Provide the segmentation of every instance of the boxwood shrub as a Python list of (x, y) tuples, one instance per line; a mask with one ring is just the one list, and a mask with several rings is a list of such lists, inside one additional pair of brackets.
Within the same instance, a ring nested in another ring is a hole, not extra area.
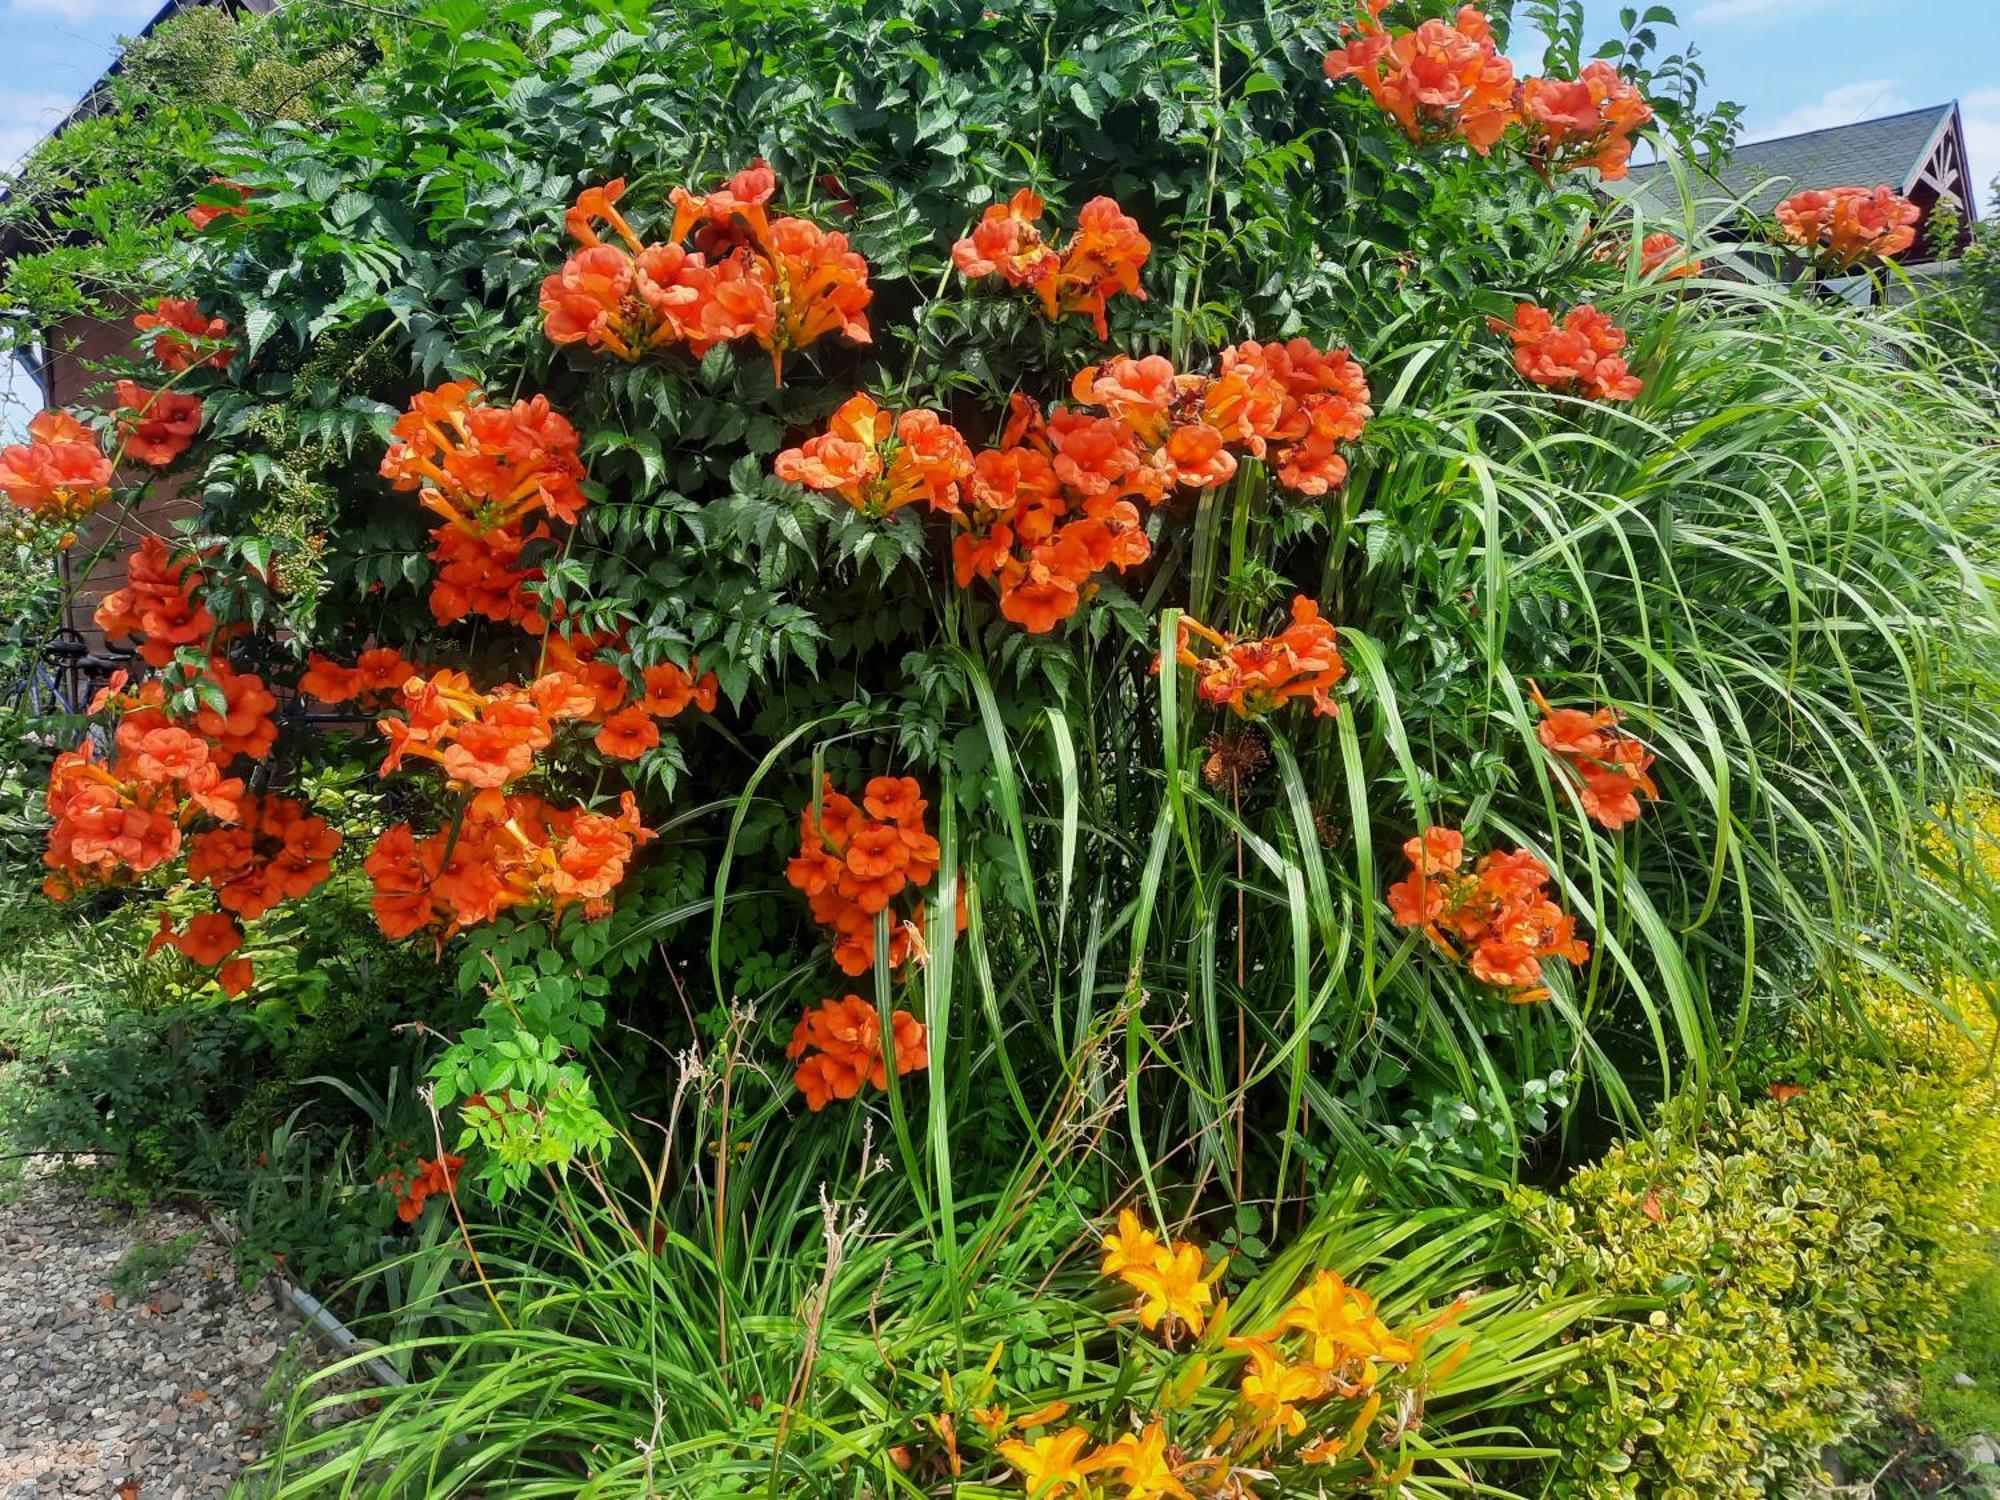
[(1952, 1304), (1982, 1260), (1985, 1236), (2000, 1225), (1993, 1185), (2000, 1177), (2000, 1117), (1983, 1047), (1876, 988), (1863, 997), (1882, 1042), (1878, 1054), (1845, 1058), (1799, 1090), (1776, 1084), (1764, 1098), (1675, 1099), (1646, 1133), (1621, 1144), (1550, 1197), (1523, 1192), (1515, 1204), (1542, 1245), (1535, 1273), (1550, 1291), (1599, 1293), (1614, 1310), (1587, 1334), (1589, 1353), (1552, 1379), (1536, 1423), (1539, 1439), (1554, 1451), (1545, 1494), (1713, 1500), (1809, 1492), (1818, 1475), (1821, 1450), (1859, 1426), (1885, 1383), (1940, 1351)]

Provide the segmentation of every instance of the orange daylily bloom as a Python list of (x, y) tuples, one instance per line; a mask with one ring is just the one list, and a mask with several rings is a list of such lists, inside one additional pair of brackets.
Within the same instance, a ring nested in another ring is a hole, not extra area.
[(1327, 1390), (1324, 1373), (1314, 1366), (1289, 1363), (1264, 1338), (1233, 1341), (1249, 1355), (1241, 1377), (1241, 1393), (1244, 1401), (1262, 1425), (1295, 1437), (1304, 1431), (1306, 1423), (1301, 1407), (1319, 1399)]
[(1160, 1239), (1143, 1225), (1137, 1214), (1129, 1209), (1120, 1209), (1116, 1231), (1105, 1234), (1101, 1247), (1103, 1258), (1101, 1274), (1105, 1276), (1123, 1276), (1128, 1269), (1135, 1267), (1153, 1267), (1156, 1255), (1163, 1249)]
[(1350, 1285), (1335, 1271), (1323, 1270), (1293, 1299), (1279, 1319), (1277, 1332), (1300, 1332), (1306, 1336), (1305, 1358), (1313, 1369), (1323, 1372), (1344, 1371), (1357, 1364), (1364, 1366), (1374, 1362), (1407, 1363), (1417, 1356), (1412, 1343), (1391, 1333), (1377, 1314), (1374, 1299), (1358, 1288)]
[(1178, 1477), (1167, 1451), (1164, 1426), (1154, 1421), (1138, 1435), (1127, 1433), (1100, 1451), (1093, 1463), (1093, 1469), (1115, 1471), (1125, 1488), (1125, 1500), (1193, 1500), (1191, 1493)]
[(994, 1451), (1020, 1474), (1023, 1486), (1031, 1500), (1081, 1492), (1086, 1488), (1088, 1476), (1098, 1464), (1084, 1452), (1089, 1442), (1089, 1433), (1082, 1427), (1070, 1427), (1059, 1433), (1046, 1435), (1032, 1441), (1012, 1440), (1000, 1443)]
[(1213, 1303), (1212, 1282), (1221, 1269), (1209, 1270), (1200, 1247), (1188, 1242), (1174, 1242), (1166, 1251), (1156, 1253), (1150, 1265), (1130, 1267), (1120, 1273), (1121, 1279), (1142, 1295), (1138, 1311), (1140, 1322), (1150, 1330), (1167, 1321), (1183, 1326), (1197, 1338), (1204, 1329), (1207, 1308)]

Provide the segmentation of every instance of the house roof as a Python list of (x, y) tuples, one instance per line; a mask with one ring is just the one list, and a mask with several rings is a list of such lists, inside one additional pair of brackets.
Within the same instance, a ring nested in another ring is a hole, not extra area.
[[(1957, 104), (1947, 103), (1874, 119), (1738, 146), (1713, 168), (1705, 158), (1687, 164), (1698, 198), (1742, 200), (1745, 213), (1766, 216), (1784, 196), (1803, 187), (1852, 184), (1871, 188), (1881, 183), (1907, 193), (1935, 149), (1941, 133), (1952, 127)], [(1626, 183), (1606, 185), (1641, 197), (1651, 211), (1664, 211), (1677, 199), (1670, 170), (1664, 162), (1634, 167)]]

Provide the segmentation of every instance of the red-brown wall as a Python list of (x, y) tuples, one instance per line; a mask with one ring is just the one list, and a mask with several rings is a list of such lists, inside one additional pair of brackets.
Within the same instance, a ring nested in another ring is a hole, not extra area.
[[(180, 474), (161, 475), (143, 465), (126, 464), (115, 478), (120, 496), (86, 519), (63, 562), (72, 586), (68, 625), (81, 632), (92, 651), (104, 650), (104, 637), (91, 618), (104, 595), (124, 584), (123, 558), (147, 533), (174, 537), (173, 521), (196, 510), (195, 498), (183, 494)], [(96, 369), (108, 360), (128, 359), (133, 351), (131, 324), (76, 317), (51, 333), (45, 374), (49, 406), (79, 409), (89, 406), (110, 407), (114, 382)], [(135, 505), (126, 498), (141, 484), (145, 490)]]

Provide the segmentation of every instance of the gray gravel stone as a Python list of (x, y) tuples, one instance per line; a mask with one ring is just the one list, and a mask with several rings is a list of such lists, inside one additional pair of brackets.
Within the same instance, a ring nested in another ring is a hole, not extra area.
[[(35, 1500), (51, 1494), (117, 1500), (187, 1500), (226, 1493), (245, 1463), (256, 1459), (271, 1421), (264, 1387), (290, 1345), (285, 1369), (315, 1368), (325, 1357), (267, 1288), (239, 1292), (228, 1253), (193, 1214), (165, 1208), (128, 1220), (46, 1166), (0, 1207), (0, 1428), (0, 1500)], [(192, 1230), (202, 1235), (189, 1253), (134, 1305), (111, 1293), (113, 1273), (136, 1244), (163, 1245)]]

